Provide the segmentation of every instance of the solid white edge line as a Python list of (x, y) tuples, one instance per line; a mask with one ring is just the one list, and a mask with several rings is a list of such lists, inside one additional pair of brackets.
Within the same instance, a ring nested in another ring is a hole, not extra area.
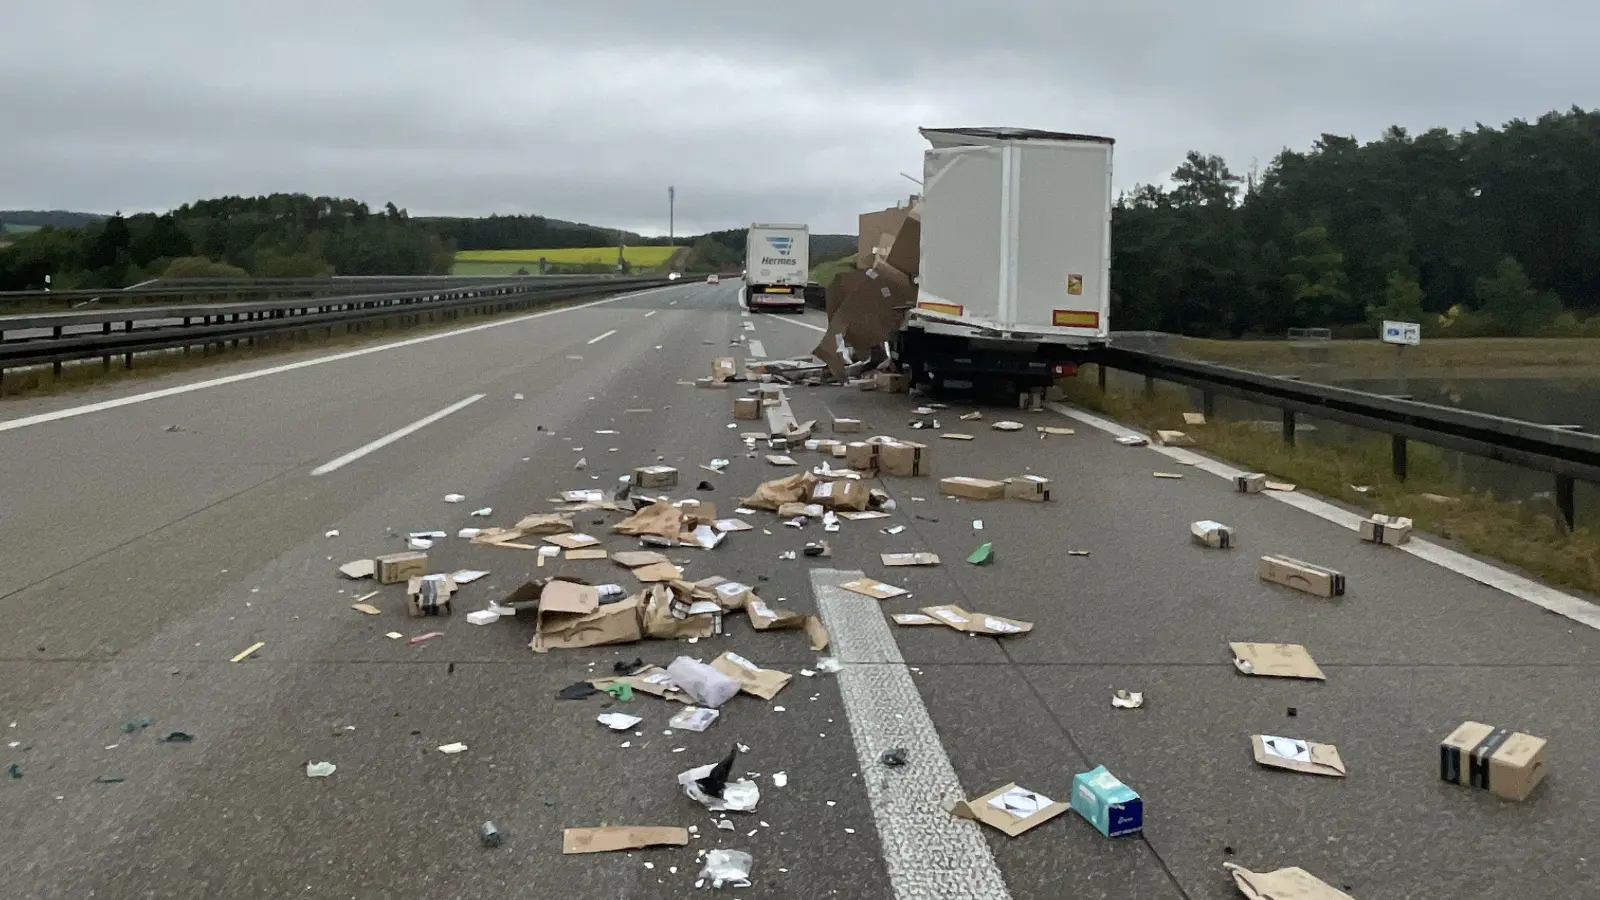
[(590, 339), (586, 342), (588, 345), (592, 345), (601, 341), (617, 333), (617, 329), (612, 329)]
[(387, 446), (484, 398), (485, 394), (480, 393), (468, 397), (332, 460), (312, 470), (311, 475), (318, 476), (330, 473), (375, 451)]
[(411, 338), (237, 374), (210, 379), (0, 422), (0, 432), (67, 419), (149, 401), (368, 355), (476, 332), (518, 324), (532, 319), (575, 311), (666, 290), (673, 290), (675, 285), (616, 295), (582, 304)]
[[(881, 845), (887, 874), (896, 900), (1011, 900), (1004, 879), (978, 824), (953, 817), (942, 804), (966, 797), (918, 689), (903, 658), (877, 601), (842, 590), (838, 585), (863, 576), (861, 572), (817, 568), (810, 571), (812, 589), (841, 667), (837, 680)], [(906, 748), (909, 760), (906, 766), (889, 773), (878, 761), (884, 750)]]
[[(1397, 549), (1594, 629), (1600, 630), (1600, 606), (1438, 544), (1414, 537)], [(1355, 532), (1364, 517), (1314, 497), (1296, 492), (1264, 492), (1271, 499), (1294, 507)], [(1152, 441), (1148, 449), (1230, 481), (1246, 471), (1185, 449), (1159, 446)], [(1046, 403), (1048, 409), (1117, 437), (1147, 435), (1102, 417), (1058, 403)]]

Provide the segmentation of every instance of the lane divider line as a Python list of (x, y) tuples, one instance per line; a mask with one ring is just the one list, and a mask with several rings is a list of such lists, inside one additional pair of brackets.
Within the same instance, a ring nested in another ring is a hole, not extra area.
[[(842, 669), (836, 677), (876, 825), (893, 897), (903, 900), (1011, 900), (1008, 889), (979, 824), (958, 819), (943, 810), (942, 802), (966, 797), (916, 685), (876, 601), (847, 592), (837, 585), (863, 576), (862, 572), (815, 568), (809, 571), (813, 593)], [(884, 751), (899, 747), (909, 750), (908, 766), (885, 778), (879, 760)]]
[(562, 314), (668, 290), (678, 290), (676, 285), (623, 294), (577, 305), (405, 339), (246, 372), (190, 383), (4, 421), (0, 421), (0, 432), (8, 431), (67, 419), (131, 405), (288, 372), (426, 343), (447, 338), (518, 324), (542, 317)]
[[(1600, 606), (1433, 542), (1413, 536), (1410, 541), (1395, 548), (1421, 559), (1594, 629), (1600, 630)], [(1263, 492), (1271, 499), (1302, 510), (1351, 531), (1356, 531), (1364, 517), (1322, 500), (1297, 492)], [(1193, 467), (1231, 481), (1246, 471), (1185, 449), (1152, 445), (1148, 448), (1179, 462), (1192, 463)], [(1131, 436), (1150, 437), (1143, 433), (1097, 415), (1062, 404), (1045, 403), (1050, 410), (1117, 437)]]
[(337, 470), (343, 467), (455, 413), (484, 398), (485, 394), (480, 393), (468, 397), (332, 460), (312, 470), (311, 476), (321, 476)]
[(644, 316), (646, 318), (651, 317), (656, 314), (659, 310), (652, 310), (645, 313)]
[(588, 345), (592, 345), (601, 341), (617, 333), (617, 329), (612, 329), (590, 339), (586, 342)]
[(748, 342), (749, 355), (753, 358), (764, 359), (767, 355), (763, 342), (757, 339), (753, 339)]

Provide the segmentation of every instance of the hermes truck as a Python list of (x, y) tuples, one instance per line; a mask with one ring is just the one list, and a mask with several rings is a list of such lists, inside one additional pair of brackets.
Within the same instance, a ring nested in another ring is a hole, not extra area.
[(932, 146), (925, 153), (916, 298), (894, 340), (896, 355), (915, 383), (932, 389), (991, 387), (1017, 394), (1037, 392), (1062, 376), (1074, 374), (1086, 351), (1106, 344), (1109, 332), (1109, 283), (1113, 139), (1105, 137), (1010, 128), (919, 129)]
[(769, 224), (754, 224), (748, 229), (745, 274), (746, 307), (751, 311), (776, 310), (803, 312), (805, 308), (805, 290), (809, 275), (809, 234), (807, 225)]

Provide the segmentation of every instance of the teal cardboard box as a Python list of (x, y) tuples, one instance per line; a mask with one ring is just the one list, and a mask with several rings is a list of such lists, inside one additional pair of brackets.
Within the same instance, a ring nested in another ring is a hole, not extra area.
[(1093, 770), (1075, 775), (1070, 807), (1087, 820), (1106, 837), (1115, 837), (1139, 832), (1142, 828), (1142, 800), (1138, 794), (1124, 784), (1102, 765)]

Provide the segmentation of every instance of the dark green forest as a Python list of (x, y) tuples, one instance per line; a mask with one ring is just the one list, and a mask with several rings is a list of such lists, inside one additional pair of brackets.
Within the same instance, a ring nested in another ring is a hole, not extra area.
[(1600, 217), (1600, 112), (1576, 110), (1455, 133), (1439, 128), (1415, 135), (1393, 127), (1372, 143), (1326, 133), (1307, 151), (1284, 150), (1259, 174), (1238, 174), (1218, 157), (1192, 151), (1173, 174), (1171, 187), (1140, 186), (1122, 195), (1113, 212), (1113, 322), (1117, 330), (1153, 329), (1202, 336), (1277, 335), (1294, 326), (1332, 327), (1340, 334), (1374, 336), (1370, 323), (1383, 318), (1419, 321), (1435, 336), (1600, 334)]

